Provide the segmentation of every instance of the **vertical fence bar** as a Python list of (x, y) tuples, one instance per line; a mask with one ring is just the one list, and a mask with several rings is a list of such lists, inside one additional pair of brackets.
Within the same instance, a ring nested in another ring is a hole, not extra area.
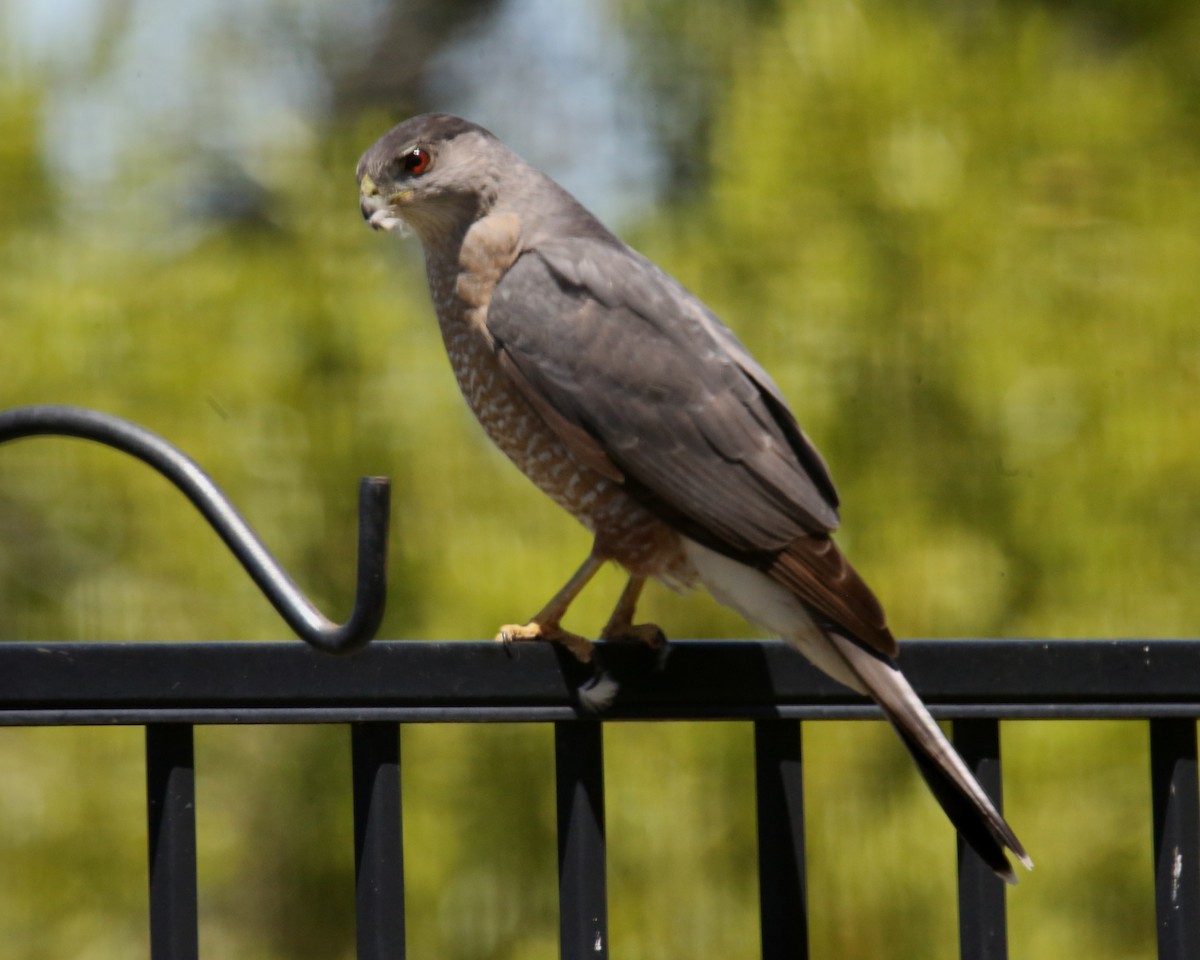
[[(1005, 884), (959, 836), (958, 841), (958, 892), (960, 955), (963, 960), (1005, 960), (1007, 955), (1006, 902)], [(955, 719), (952, 734), (954, 745), (983, 788), (992, 798), (998, 810), (1002, 810), (1002, 781), (1000, 765), (1000, 742), (999, 721), (989, 718)]]
[(803, 960), (808, 957), (808, 943), (803, 788), (800, 721), (788, 719), (755, 720), (754, 729), (762, 960)]
[(609, 953), (607, 921), (606, 850), (603, 773), (602, 723), (589, 721), (563, 721), (555, 723), (555, 737), (560, 919), (560, 957), (564, 960), (607, 960)]
[(384, 722), (367, 722), (351, 724), (353, 798), (356, 882), (356, 936), (358, 960), (402, 960), (405, 956), (405, 929), (399, 724)]
[(149, 856), (150, 953), (152, 960), (198, 960), (197, 876), (193, 729), (189, 724), (147, 724), (145, 731)]
[(1150, 719), (1150, 739), (1158, 956), (1159, 960), (1191, 960), (1200, 955), (1200, 863), (1200, 786), (1198, 782), (1196, 722), (1194, 718)]

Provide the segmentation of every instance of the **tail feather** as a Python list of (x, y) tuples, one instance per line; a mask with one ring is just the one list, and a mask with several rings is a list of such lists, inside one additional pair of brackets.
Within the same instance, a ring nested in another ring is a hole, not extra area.
[(1005, 853), (1006, 842), (998, 840), (995, 832), (1003, 823), (998, 825), (981, 818), (977, 807), (963, 795), (958, 786), (939, 765), (929, 758), (911, 735), (898, 725), (893, 725), (905, 745), (934, 796), (951, 822), (971, 848), (975, 850), (991, 870), (1010, 884), (1017, 883), (1017, 877)]
[(850, 618), (835, 619), (830, 605), (818, 606), (812, 598), (818, 596), (793, 575), (797, 567), (776, 567), (767, 573), (684, 539), (684, 548), (701, 581), (716, 599), (785, 639), (815, 665), (840, 683), (875, 700), (893, 724), (939, 803), (962, 836), (999, 876), (1012, 883), (1016, 878), (1004, 851), (1009, 850), (1029, 869), (1033, 864), (1018, 840), (889, 655), (894, 646), (876, 601), (866, 605), (861, 620), (877, 624), (864, 642), (850, 638), (851, 628), (837, 625)]
[(826, 633), (839, 656), (883, 710), (912, 756), (935, 797), (951, 821), (966, 841), (997, 874), (1011, 884), (1017, 879), (1004, 851), (1011, 850), (1026, 868), (1032, 869), (1032, 861), (1011, 829), (943, 733), (897, 666), (889, 659), (866, 649), (855, 641), (831, 630)]

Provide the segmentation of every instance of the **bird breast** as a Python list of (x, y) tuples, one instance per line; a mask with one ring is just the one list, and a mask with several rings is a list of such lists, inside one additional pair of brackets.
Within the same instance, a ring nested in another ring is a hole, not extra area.
[(427, 257), (428, 281), (447, 355), (462, 394), (488, 436), (535, 485), (595, 534), (597, 550), (637, 574), (657, 577), (675, 587), (686, 586), (694, 579), (676, 533), (631, 498), (620, 485), (579, 462), (523, 395), (499, 363), (486, 330), (486, 304), (497, 279), (472, 272), (462, 256), (449, 263)]

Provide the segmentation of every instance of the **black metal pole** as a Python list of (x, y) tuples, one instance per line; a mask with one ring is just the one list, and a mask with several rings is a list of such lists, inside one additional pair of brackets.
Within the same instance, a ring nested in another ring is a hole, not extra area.
[(145, 727), (149, 844), (150, 933), (152, 960), (198, 960), (197, 877), (193, 729), (187, 724), (152, 724)]
[(808, 957), (808, 943), (803, 786), (800, 720), (755, 720), (754, 726), (762, 960), (801, 960)]
[(563, 960), (605, 960), (609, 955), (607, 920), (606, 851), (603, 774), (602, 723), (592, 721), (561, 721), (555, 723), (560, 921), (560, 955)]
[(388, 527), (390, 507), (390, 481), (383, 477), (364, 477), (359, 484), (359, 512), (358, 574), (354, 607), (346, 622), (338, 625), (324, 616), (305, 596), (221, 490), (197, 463), (158, 435), (130, 421), (93, 410), (63, 405), (46, 404), (0, 410), (0, 443), (35, 436), (65, 436), (93, 441), (124, 452), (144, 462), (176, 486), (206, 519), (289, 626), (309, 644), (328, 653), (347, 654), (362, 648), (374, 637), (385, 610)]
[(1200, 953), (1200, 787), (1198, 780), (1196, 719), (1190, 718), (1150, 719), (1150, 739), (1158, 956), (1159, 960), (1194, 960)]
[(358, 960), (402, 960), (405, 956), (405, 928), (399, 733), (397, 723), (377, 723), (351, 724), (356, 883), (356, 931)]
[[(1005, 884), (959, 835), (958, 840), (958, 890), (960, 955), (963, 960), (1003, 960), (1007, 957), (1006, 898)], [(954, 745), (983, 788), (992, 798), (998, 810), (1002, 810), (1002, 782), (1000, 764), (1000, 741), (998, 720), (990, 719), (958, 719), (953, 722), (953, 737)]]

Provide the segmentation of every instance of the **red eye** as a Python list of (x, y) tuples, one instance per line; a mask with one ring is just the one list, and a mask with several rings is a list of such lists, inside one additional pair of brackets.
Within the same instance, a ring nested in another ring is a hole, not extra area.
[(427, 171), (432, 161), (430, 153), (425, 149), (417, 147), (408, 152), (402, 159), (402, 167), (406, 173), (419, 176)]

